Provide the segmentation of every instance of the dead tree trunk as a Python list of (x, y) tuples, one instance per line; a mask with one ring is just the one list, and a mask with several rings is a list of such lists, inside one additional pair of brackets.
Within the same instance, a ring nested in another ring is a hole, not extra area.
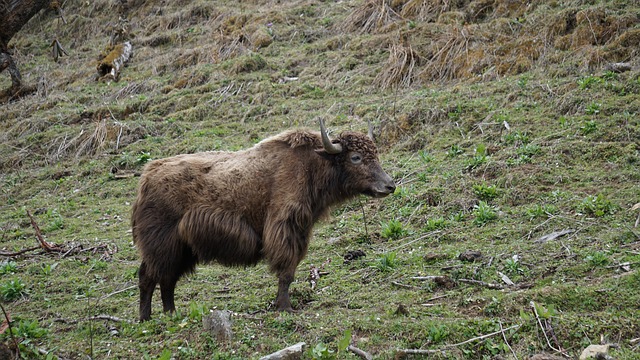
[(22, 84), (22, 79), (19, 70), (8, 49), (8, 43), (17, 32), (35, 15), (41, 10), (48, 7), (50, 4), (51, 0), (0, 0), (0, 32), (0, 73), (7, 68), (11, 78), (12, 86), (4, 92), (0, 92), (0, 103), (4, 97), (9, 98), (22, 95), (29, 92)]

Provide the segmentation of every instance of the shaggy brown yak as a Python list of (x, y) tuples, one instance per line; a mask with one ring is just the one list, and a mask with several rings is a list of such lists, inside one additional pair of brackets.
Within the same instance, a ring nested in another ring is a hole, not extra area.
[(323, 124), (320, 120), (321, 132), (290, 130), (264, 140), (248, 150), (236, 152), (208, 152), (181, 155), (154, 161), (147, 165), (140, 180), (137, 199), (133, 205), (132, 216), (133, 239), (141, 254), (142, 260), (139, 271), (140, 307), (140, 320), (150, 319), (152, 294), (159, 283), (164, 311), (175, 311), (174, 292), (177, 281), (182, 275), (193, 272), (196, 264), (215, 261), (228, 266), (248, 266), (265, 259), (279, 279), (275, 304), (278, 311), (292, 311), (289, 295), (289, 287), (294, 278), (295, 269), (306, 254), (313, 225), (333, 205), (360, 194), (382, 197), (395, 191), (394, 180), (381, 169), (376, 148), (370, 136), (346, 131), (333, 141), (329, 139)]

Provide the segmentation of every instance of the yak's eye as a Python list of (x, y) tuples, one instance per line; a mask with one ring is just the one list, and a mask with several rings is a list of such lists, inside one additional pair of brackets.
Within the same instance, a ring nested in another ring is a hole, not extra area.
[(362, 156), (360, 154), (356, 153), (355, 153), (353, 154), (352, 154), (350, 159), (351, 159), (352, 164), (358, 165), (359, 164), (362, 162)]

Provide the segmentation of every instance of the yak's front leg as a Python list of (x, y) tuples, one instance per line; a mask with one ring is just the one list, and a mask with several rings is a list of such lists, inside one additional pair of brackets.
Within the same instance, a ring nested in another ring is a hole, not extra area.
[(294, 312), (290, 301), (289, 292), (289, 288), (294, 279), (295, 266), (292, 270), (279, 274), (278, 279), (278, 291), (275, 303), (276, 309), (278, 311)]

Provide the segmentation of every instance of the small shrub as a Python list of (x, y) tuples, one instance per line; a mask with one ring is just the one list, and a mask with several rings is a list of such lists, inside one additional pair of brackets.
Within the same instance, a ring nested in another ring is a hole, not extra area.
[(12, 301), (24, 295), (26, 286), (19, 278), (15, 280), (11, 280), (0, 285), (0, 294), (4, 301)]
[(407, 231), (403, 227), (402, 223), (397, 220), (391, 220), (383, 225), (381, 236), (386, 239), (397, 239), (405, 235)]
[(473, 185), (473, 191), (474, 193), (479, 199), (487, 201), (496, 198), (498, 195), (498, 191), (496, 187), (491, 185), (479, 184), (475, 184), (477, 185)]
[(487, 223), (493, 220), (497, 219), (498, 216), (494, 208), (484, 201), (480, 201), (479, 204), (474, 206), (473, 214), (475, 215), (474, 224), (478, 226), (483, 226)]

